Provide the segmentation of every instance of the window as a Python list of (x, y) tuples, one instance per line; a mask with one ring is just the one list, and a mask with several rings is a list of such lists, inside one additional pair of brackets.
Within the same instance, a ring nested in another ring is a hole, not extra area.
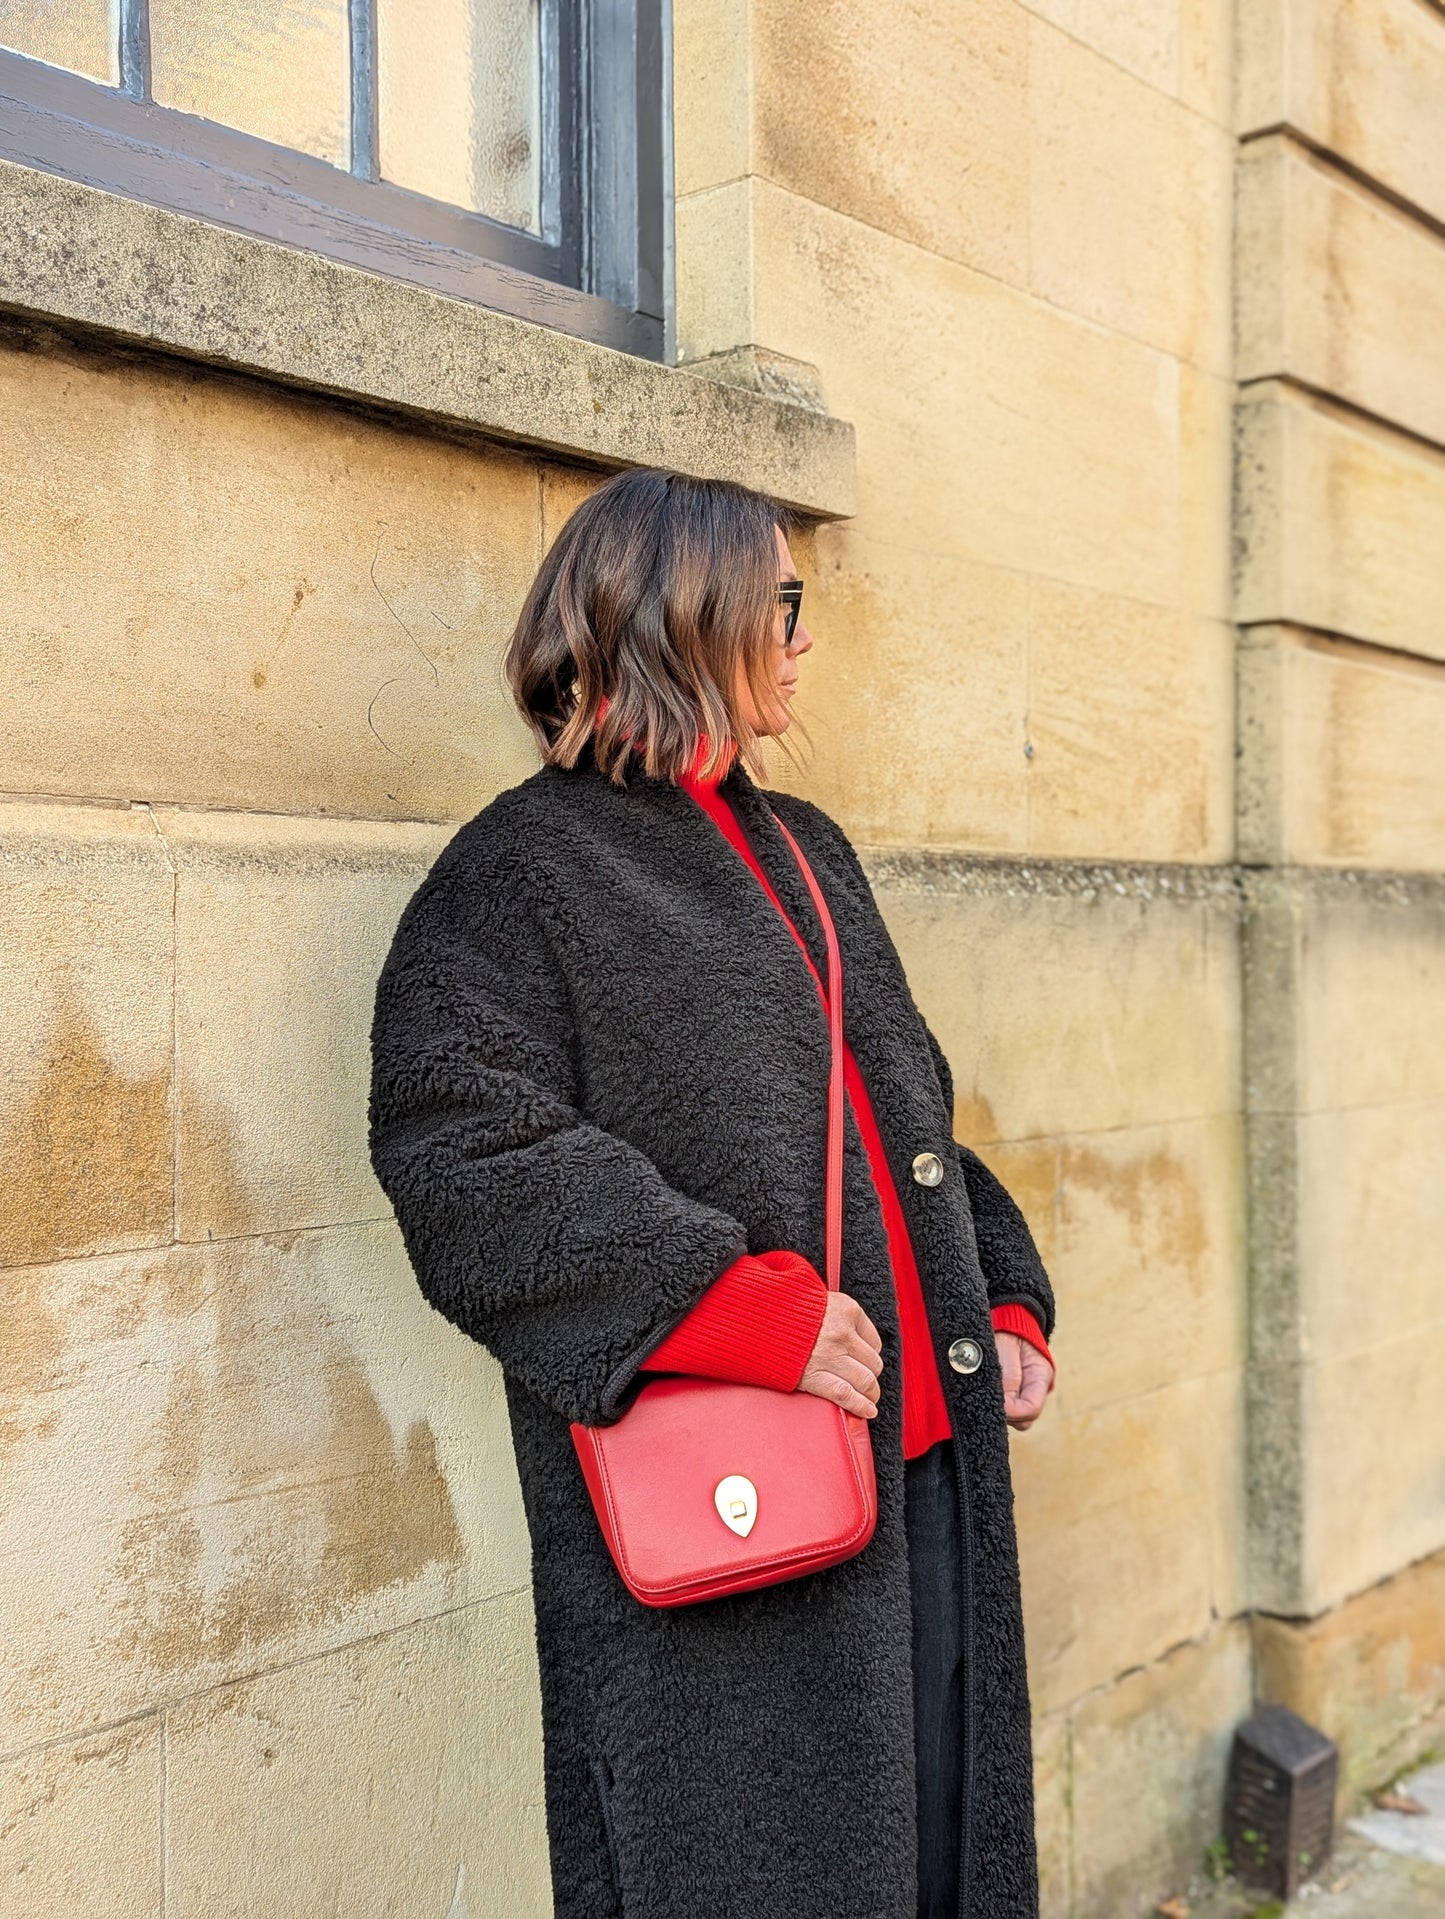
[(667, 196), (665, 0), (0, 0), (0, 156), (461, 297), (656, 359), (663, 357)]

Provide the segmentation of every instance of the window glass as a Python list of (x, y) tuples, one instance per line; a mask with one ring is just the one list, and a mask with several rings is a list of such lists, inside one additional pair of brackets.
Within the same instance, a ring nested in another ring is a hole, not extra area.
[(118, 85), (119, 0), (0, 0), (0, 46), (112, 85)]
[(150, 0), (151, 89), (155, 101), (347, 167), (350, 160), (350, 62), (347, 0)]
[(537, 0), (377, 0), (379, 173), (392, 183), (536, 234), (541, 224), (540, 36)]
[(303, 250), (650, 357), (667, 353), (668, 222), (666, 0), (0, 0), (0, 156)]

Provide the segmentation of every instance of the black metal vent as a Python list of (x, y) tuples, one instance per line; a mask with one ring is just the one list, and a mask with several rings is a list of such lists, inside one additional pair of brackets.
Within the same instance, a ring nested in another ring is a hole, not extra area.
[(1318, 1871), (1332, 1850), (1338, 1754), (1334, 1743), (1287, 1708), (1272, 1705), (1257, 1712), (1236, 1731), (1230, 1761), (1224, 1816), (1224, 1837), (1235, 1873), (1244, 1881), (1287, 1901)]

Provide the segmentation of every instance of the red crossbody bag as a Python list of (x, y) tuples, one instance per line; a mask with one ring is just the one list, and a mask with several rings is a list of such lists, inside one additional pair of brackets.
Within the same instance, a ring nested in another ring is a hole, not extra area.
[[(644, 1385), (625, 1414), (612, 1425), (570, 1427), (598, 1521), (620, 1577), (638, 1601), (657, 1608), (684, 1605), (787, 1581), (833, 1566), (863, 1550), (878, 1521), (870, 1422), (814, 1395), (691, 1376), (661, 1374)], [(826, 900), (796, 840), (779, 819), (817, 909), (827, 947), (827, 1005), (831, 1048), (825, 1172), (825, 1276), (829, 1290), (838, 1290), (841, 1275), (844, 1094), (841, 955)]]

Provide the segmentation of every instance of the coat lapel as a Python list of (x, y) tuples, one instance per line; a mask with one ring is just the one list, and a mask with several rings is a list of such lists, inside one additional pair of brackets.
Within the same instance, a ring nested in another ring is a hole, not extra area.
[(792, 852), (779, 827), (763, 791), (740, 764), (735, 764), (719, 788), (730, 802), (762, 868), (799, 933), (821, 978), (827, 977), (827, 952), (823, 931), (805, 881)]

